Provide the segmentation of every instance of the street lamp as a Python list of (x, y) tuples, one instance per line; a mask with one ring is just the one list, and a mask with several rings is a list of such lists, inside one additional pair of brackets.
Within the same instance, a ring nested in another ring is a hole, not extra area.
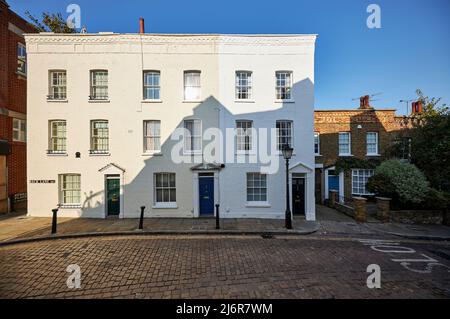
[(288, 229), (292, 229), (292, 218), (290, 209), (289, 188), (289, 161), (292, 156), (293, 150), (293, 148), (288, 145), (285, 145), (282, 150), (282, 154), (284, 158), (286, 161), (286, 202), (285, 223), (285, 227)]

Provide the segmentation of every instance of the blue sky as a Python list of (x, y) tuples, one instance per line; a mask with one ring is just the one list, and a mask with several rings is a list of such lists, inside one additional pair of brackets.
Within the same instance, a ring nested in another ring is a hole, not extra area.
[[(415, 89), (420, 88), (429, 96), (442, 97), (444, 103), (450, 104), (450, 0), (442, 0), (297, 0), (270, 1), (266, 0), (139, 0), (120, 1), (100, 0), (41, 0), (37, 1), (23, 0), (7, 0), (13, 10), (23, 16), (27, 10), (36, 15), (44, 11), (65, 13), (67, 7), (71, 2), (80, 5), (83, 25), (87, 26), (89, 32), (110, 31), (121, 33), (138, 32), (138, 17), (143, 16), (146, 22), (146, 31), (152, 33), (310, 33), (319, 34), (316, 50), (316, 109), (333, 109), (357, 107), (359, 102), (351, 99), (365, 94), (382, 93), (372, 105), (382, 108), (397, 108), (400, 113), (404, 113), (407, 107), (398, 100), (415, 98)], [(366, 25), (368, 14), (365, 9), (373, 2), (381, 7), (381, 29), (369, 29)]]

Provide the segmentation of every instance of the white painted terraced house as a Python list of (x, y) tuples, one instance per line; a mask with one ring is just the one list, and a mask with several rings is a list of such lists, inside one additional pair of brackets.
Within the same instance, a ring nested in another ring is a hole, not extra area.
[[(314, 179), (314, 65), (315, 35), (207, 35), (111, 34), (61, 34), (43, 33), (26, 35), (28, 58), (28, 204), (29, 216), (49, 216), (53, 208), (60, 204), (59, 216), (101, 218), (116, 214), (121, 218), (137, 218), (142, 206), (146, 206), (146, 217), (191, 217), (214, 216), (214, 204), (220, 204), (221, 217), (270, 218), (284, 218), (285, 204), (285, 166), (279, 148), (288, 142), (294, 149), (289, 169), (293, 217), (305, 215), (307, 220), (315, 220)], [(229, 137), (223, 150), (213, 152), (217, 159), (209, 160), (202, 156), (209, 149), (208, 130), (218, 127), (224, 134), (227, 128), (238, 135)], [(171, 138), (177, 128), (183, 128), (182, 143)], [(183, 148), (178, 153), (186, 161), (181, 163), (171, 154), (181, 144)], [(269, 156), (273, 171), (262, 169), (268, 166), (267, 156), (261, 157), (261, 147)], [(271, 139), (265, 141), (259, 129), (267, 129)]]

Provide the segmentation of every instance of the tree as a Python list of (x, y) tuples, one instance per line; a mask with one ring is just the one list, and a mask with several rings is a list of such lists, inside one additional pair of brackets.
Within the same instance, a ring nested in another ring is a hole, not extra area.
[(433, 188), (441, 191), (450, 192), (450, 115), (449, 108), (444, 104), (440, 104), (441, 99), (431, 98), (424, 96), (420, 90), (417, 90), (418, 99), (423, 103), (423, 112), (412, 116), (413, 129), (412, 131), (411, 154), (411, 161), (423, 172)]
[(41, 21), (30, 13), (31, 12), (26, 11), (25, 13), (31, 21), (34, 26), (41, 32), (67, 33), (76, 33), (76, 30), (69, 27), (66, 21), (63, 17), (61, 13), (53, 13), (43, 12)]
[(376, 168), (374, 176), (369, 179), (368, 186), (368, 190), (377, 194), (392, 197), (402, 203), (420, 203), (425, 200), (429, 190), (429, 185), (423, 173), (414, 165), (401, 160), (389, 160), (384, 162)]

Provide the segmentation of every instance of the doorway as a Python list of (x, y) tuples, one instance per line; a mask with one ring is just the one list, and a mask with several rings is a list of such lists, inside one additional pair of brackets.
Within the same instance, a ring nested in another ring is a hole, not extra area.
[(106, 178), (106, 190), (107, 206), (106, 208), (107, 212), (107, 216), (118, 216), (120, 213), (120, 175), (107, 175)]
[(305, 178), (301, 177), (293, 177), (292, 180), (292, 202), (293, 214), (296, 215), (305, 215), (305, 189), (306, 189), (305, 185), (306, 181)]
[(206, 216), (214, 216), (214, 173), (205, 173), (203, 174), (199, 174), (199, 214), (201, 217)]

